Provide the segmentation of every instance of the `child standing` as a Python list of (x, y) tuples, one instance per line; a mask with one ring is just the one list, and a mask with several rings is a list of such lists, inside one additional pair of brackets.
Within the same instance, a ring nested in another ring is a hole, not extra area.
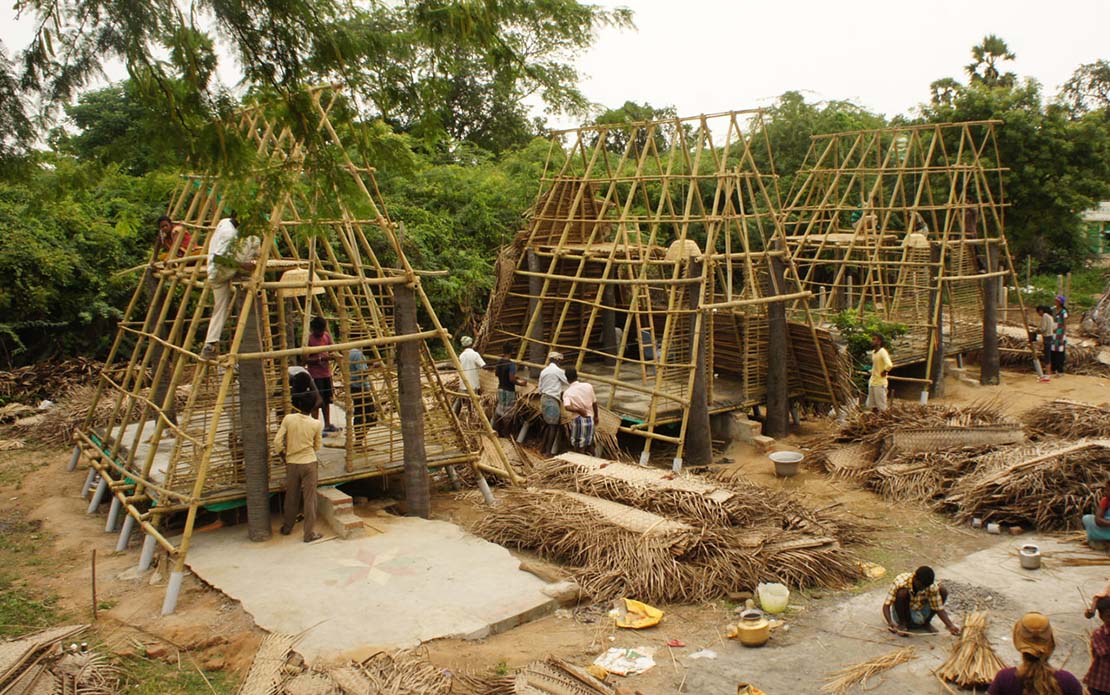
[(1098, 599), (1096, 606), (1099, 618), (1102, 624), (1092, 633), (1090, 640), (1091, 666), (1083, 680), (1092, 695), (1110, 695), (1110, 597), (1103, 596)]
[(321, 534), (315, 532), (317, 471), (318, 463), (316, 452), (322, 447), (322, 423), (310, 415), (316, 404), (315, 396), (310, 392), (295, 395), (292, 400), (295, 412), (285, 415), (274, 439), (274, 448), (277, 454), (283, 457), (286, 467), (286, 483), (282, 535), (290, 535), (303, 502), (304, 524), (304, 542), (308, 543), (321, 538)]

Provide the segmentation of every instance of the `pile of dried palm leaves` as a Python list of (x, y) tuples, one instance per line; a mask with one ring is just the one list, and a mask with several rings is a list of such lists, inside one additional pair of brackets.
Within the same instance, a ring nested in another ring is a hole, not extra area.
[[(1067, 345), (1065, 373), (1093, 376), (1110, 376), (1110, 366), (1099, 360), (1099, 354), (1106, 348), (1096, 345), (1087, 345), (1071, 342)], [(1009, 368), (1019, 368), (1033, 372), (1032, 355), (1027, 340), (1022, 336), (999, 334), (1000, 364)], [(968, 360), (974, 361), (978, 359), (976, 351), (966, 355)], [(1042, 354), (1042, 346), (1039, 342), (1034, 348), (1039, 358)]]
[(695, 475), (645, 467), (573, 453), (566, 453), (538, 464), (529, 479), (534, 485), (574, 491), (620, 503), (697, 526), (750, 528), (756, 526), (776, 526), (785, 530), (806, 532), (835, 537), (843, 542), (856, 541), (862, 529), (848, 521), (808, 510), (800, 500), (788, 492), (771, 490), (734, 475), (710, 479)]
[(957, 483), (962, 477), (974, 469), (979, 457), (993, 451), (995, 447), (971, 447), (931, 452), (913, 452), (895, 455), (871, 469), (871, 475), (864, 481), (866, 486), (890, 501), (903, 502), (916, 501), (930, 503), (942, 499)]
[(1110, 438), (1110, 407), (1103, 405), (1098, 406), (1066, 400), (1055, 400), (1037, 406), (1024, 414), (1023, 419), (1025, 425), (1032, 434), (1041, 436), (1046, 435), (1070, 439), (1079, 439), (1089, 437)]
[(729, 592), (750, 589), (761, 581), (781, 581), (792, 586), (841, 585), (859, 576), (854, 560), (834, 538), (810, 536), (773, 527), (745, 530), (701, 527), (611, 501), (562, 490), (538, 489), (504, 491), (502, 503), (490, 510), (474, 530), (481, 536), (506, 546), (532, 550), (544, 558), (570, 565), (583, 592), (599, 600), (627, 596), (651, 603), (688, 603), (716, 598)]
[(958, 521), (965, 522), (974, 517), (1005, 524), (1030, 524), (1043, 531), (1057, 531), (1079, 528), (1083, 514), (1088, 513), (1097, 507), (1100, 489), (1110, 477), (1110, 440), (1084, 440), (1076, 443), (1052, 443), (1007, 447), (982, 456), (976, 460), (974, 470), (957, 481), (943, 501), (943, 508), (953, 513)]
[(935, 673), (944, 680), (955, 683), (962, 688), (982, 687), (990, 684), (997, 673), (1005, 667), (1005, 663), (996, 655), (987, 635), (987, 613), (983, 611), (973, 611), (966, 617), (961, 635), (948, 658)]
[(56, 360), (32, 364), (7, 371), (0, 371), (0, 400), (13, 400), (29, 402), (36, 402), (44, 398), (55, 399), (62, 393), (75, 386), (91, 383), (104, 365), (100, 362), (82, 357), (76, 357), (65, 360)]
[(820, 692), (832, 695), (846, 695), (852, 687), (857, 685), (865, 686), (867, 681), (875, 676), (902, 664), (906, 663), (916, 657), (915, 650), (911, 647), (904, 647), (872, 659), (834, 672), (822, 687)]

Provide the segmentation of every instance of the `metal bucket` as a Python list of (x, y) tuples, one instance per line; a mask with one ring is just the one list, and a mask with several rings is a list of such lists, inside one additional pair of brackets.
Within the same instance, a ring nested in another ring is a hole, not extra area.
[(1041, 568), (1041, 554), (1038, 546), (1034, 544), (1026, 544), (1021, 547), (1019, 554), (1021, 566), (1023, 569), (1033, 570)]

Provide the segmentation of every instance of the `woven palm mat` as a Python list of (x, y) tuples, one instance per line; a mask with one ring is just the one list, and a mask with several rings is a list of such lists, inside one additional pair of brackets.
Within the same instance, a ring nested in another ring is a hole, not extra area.
[(782, 581), (794, 587), (819, 585), (840, 586), (858, 576), (853, 556), (833, 538), (809, 536), (772, 527), (738, 531), (697, 526), (607, 500), (563, 490), (539, 489), (513, 489), (504, 491), (501, 503), (490, 510), (474, 529), (479, 536), (510, 547), (532, 550), (546, 559), (567, 565), (586, 594), (600, 601), (624, 596), (651, 603), (689, 603), (717, 598), (731, 591), (750, 590), (761, 581)]
[(768, 489), (741, 478), (710, 480), (697, 475), (616, 462), (575, 453), (566, 453), (541, 463), (529, 479), (537, 485), (581, 492), (700, 526), (725, 527), (777, 526), (786, 529), (836, 535), (847, 529), (848, 523), (812, 513), (793, 495)]
[(4, 689), (13, 681), (20, 676), (25, 668), (34, 663), (47, 651), (62, 641), (79, 633), (86, 629), (86, 625), (69, 625), (48, 629), (19, 638), (0, 642), (0, 690)]

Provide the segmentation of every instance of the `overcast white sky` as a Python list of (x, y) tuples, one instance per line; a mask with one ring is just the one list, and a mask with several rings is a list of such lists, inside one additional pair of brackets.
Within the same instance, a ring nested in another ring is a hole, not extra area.
[[(1012, 70), (1040, 81), (1051, 96), (1079, 64), (1110, 57), (1110, 0), (842, 0), (838, 2), (789, 0), (754, 2), (719, 0), (593, 0), (606, 7), (629, 6), (635, 13), (636, 30), (605, 30), (578, 63), (585, 76), (582, 87), (588, 99), (606, 106), (618, 106), (627, 100), (675, 106), (681, 116), (768, 105), (774, 97), (790, 89), (806, 91), (810, 99), (849, 99), (887, 115), (903, 114), (928, 98), (928, 83), (946, 75), (964, 80), (963, 68), (970, 60), (970, 48), (988, 33), (998, 33), (1018, 56)], [(29, 21), (16, 22), (10, 5), (1, 12), (0, 35), (10, 53), (24, 46), (29, 36)], [(574, 126), (564, 118), (554, 118), (552, 126)], [(118, 80), (124, 72), (117, 67), (110, 76)]]
[(603, 7), (626, 6), (635, 12), (636, 31), (603, 31), (594, 48), (580, 59), (586, 97), (611, 107), (629, 100), (676, 107), (680, 116), (762, 106), (789, 89), (807, 91), (812, 99), (849, 99), (890, 116), (906, 112), (928, 99), (928, 84), (948, 75), (964, 81), (963, 67), (971, 61), (970, 50), (987, 33), (999, 34), (1017, 56), (1013, 70), (1038, 79), (1052, 95), (1079, 64), (1110, 57), (1110, 0), (842, 0), (838, 2), (787, 0), (756, 2), (717, 0), (634, 0), (624, 3), (604, 1)]

